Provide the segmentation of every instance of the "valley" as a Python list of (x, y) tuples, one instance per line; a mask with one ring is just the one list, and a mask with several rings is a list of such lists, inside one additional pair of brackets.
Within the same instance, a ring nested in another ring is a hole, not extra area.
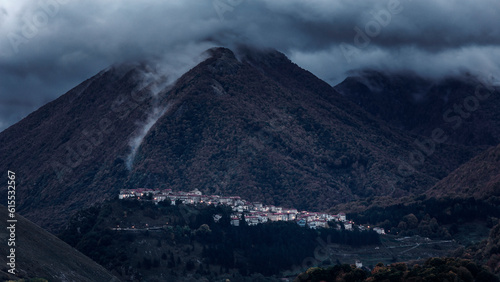
[[(116, 275), (125, 280), (133, 280), (135, 276), (148, 280), (169, 277), (176, 280), (186, 276), (195, 281), (203, 277), (216, 281), (225, 277), (252, 281), (252, 277), (263, 276), (272, 280), (282, 277), (292, 278), (312, 266), (344, 263), (351, 264), (360, 263), (359, 267), (365, 266), (371, 269), (378, 263), (390, 264), (399, 261), (418, 261), (426, 258), (451, 255), (460, 245), (454, 240), (431, 239), (418, 236), (379, 235), (375, 232), (363, 231), (357, 227), (351, 231), (319, 228), (315, 229), (299, 227), (297, 223), (281, 221), (263, 223), (253, 226), (240, 223), (240, 226), (232, 226), (229, 217), (232, 211), (226, 206), (175, 204), (160, 202), (156, 205), (151, 202), (128, 199), (111, 201), (99, 206), (81, 212), (72, 218), (71, 224), (61, 234), (62, 239), (105, 266)], [(213, 214), (220, 214), (221, 218), (216, 223)]]
[(471, 112), (461, 125), (451, 130), (442, 122), (441, 113), (466, 98), (480, 81), (470, 77), (458, 77), (433, 82), (408, 74), (364, 72), (333, 87), (289, 60), (284, 54), (274, 50), (213, 48), (206, 51), (203, 61), (173, 81), (146, 62), (115, 65), (105, 69), (0, 133), (2, 169), (16, 171), (16, 205), (18, 212), (53, 233), (123, 281), (218, 281), (223, 278), (238, 281), (275, 281), (281, 278), (292, 280), (309, 268), (335, 265), (354, 275), (381, 270), (390, 272), (402, 262), (410, 264), (433, 263), (432, 257), (456, 257), (442, 264), (452, 267), (465, 263), (461, 259), (471, 259), (496, 273), (496, 237), (486, 234), (498, 224), (500, 201), (498, 197), (498, 118), (495, 109), (499, 101), (497, 88), (483, 85), (490, 95), (487, 103)]

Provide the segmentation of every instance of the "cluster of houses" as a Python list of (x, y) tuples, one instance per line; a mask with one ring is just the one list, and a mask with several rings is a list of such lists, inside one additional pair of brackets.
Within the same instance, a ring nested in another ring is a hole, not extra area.
[[(321, 227), (325, 228), (332, 227), (340, 229), (343, 226), (347, 230), (352, 230), (354, 223), (346, 219), (345, 213), (341, 213), (334, 215), (322, 213), (303, 211), (299, 211), (293, 208), (284, 208), (271, 205), (264, 205), (258, 202), (250, 202), (242, 199), (238, 196), (203, 195), (198, 189), (188, 192), (184, 192), (180, 191), (174, 192), (170, 189), (160, 190), (156, 190), (144, 188), (136, 189), (124, 189), (120, 190), (119, 199), (135, 198), (138, 199), (150, 199), (157, 204), (158, 202), (169, 200), (173, 206), (179, 202), (185, 204), (198, 204), (203, 203), (217, 205), (226, 205), (231, 207), (233, 211), (231, 215), (231, 224), (238, 227), (243, 220), (249, 225), (254, 225), (271, 221), (293, 221), (303, 227), (307, 227), (315, 229)], [(385, 234), (384, 229), (376, 227), (372, 229), (380, 234)], [(334, 222), (336, 226), (329, 226), (328, 222)], [(214, 220), (218, 221), (220, 216), (215, 215)], [(367, 227), (358, 226), (362, 230)]]

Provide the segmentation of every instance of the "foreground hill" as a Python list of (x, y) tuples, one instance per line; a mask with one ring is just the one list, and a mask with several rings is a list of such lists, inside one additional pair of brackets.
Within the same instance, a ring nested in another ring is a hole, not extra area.
[(116, 195), (121, 188), (168, 188), (187, 191), (196, 188), (207, 194), (238, 195), (253, 201), (311, 210), (327, 209), (334, 205), (373, 196), (397, 197), (422, 193), (474, 155), (474, 151), (459, 145), (437, 145), (435, 151), (415, 166), (411, 173), (401, 171), (410, 158), (421, 150), (414, 136), (392, 128), (346, 99), (326, 83), (294, 64), (280, 52), (245, 50), (238, 53), (238, 58), (229, 49), (217, 48), (208, 51), (207, 59), (172, 83), (168, 76), (147, 64), (131, 64), (112, 67), (99, 73), (1, 133), (0, 167), (3, 171), (12, 170), (18, 175), (18, 203), (20, 212), (42, 226), (55, 230), (75, 211)]
[[(1, 266), (0, 277), (3, 281), (8, 279), (33, 278), (41, 278), (53, 281), (120, 281), (101, 266), (96, 263), (61, 240), (21, 216), (16, 215), (17, 222), (15, 225), (16, 243), (15, 250), (17, 275), (15, 276), (8, 273), (7, 260), (6, 253), (2, 252), (0, 259)], [(7, 239), (10, 235), (7, 228), (10, 225), (3, 219), (0, 223), (0, 235), (1, 241), (7, 245)], [(0, 217), (7, 220), (7, 208), (4, 206), (0, 206)]]

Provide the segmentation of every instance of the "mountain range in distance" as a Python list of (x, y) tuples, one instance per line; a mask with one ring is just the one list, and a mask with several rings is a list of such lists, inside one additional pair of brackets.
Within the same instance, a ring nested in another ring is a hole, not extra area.
[(437, 81), (420, 77), (413, 73), (387, 74), (371, 70), (363, 70), (347, 78), (341, 83), (333, 87), (347, 98), (367, 111), (397, 128), (416, 134), (424, 136), (431, 136), (434, 129), (441, 128), (446, 132), (446, 142), (471, 146), (494, 146), (500, 143), (500, 137), (499, 114), (495, 107), (500, 102), (495, 87), (479, 78), (466, 74), (460, 77), (450, 77), (441, 79)]
[(113, 66), (97, 74), (0, 133), (2, 169), (15, 171), (19, 181), (17, 195), (19, 212), (43, 227), (53, 231), (61, 228), (70, 215), (83, 208), (116, 196), (119, 189), (143, 187), (189, 191), (195, 188), (207, 194), (238, 195), (253, 201), (311, 210), (328, 210), (338, 205), (373, 197), (399, 198), (405, 196), (415, 196), (428, 192), (437, 197), (447, 194), (486, 197), (497, 194), (498, 178), (497, 144), (500, 138), (498, 108), (499, 101), (497, 89), (471, 76), (453, 77), (438, 81), (422, 78), (410, 73), (394, 74), (371, 71), (362, 71), (333, 87), (301, 68), (277, 51), (245, 48), (236, 52), (222, 47), (207, 50), (207, 58), (175, 81), (149, 63), (132, 63)]

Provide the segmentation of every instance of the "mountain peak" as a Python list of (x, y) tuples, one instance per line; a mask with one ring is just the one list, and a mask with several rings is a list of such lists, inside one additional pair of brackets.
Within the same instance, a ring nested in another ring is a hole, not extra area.
[(217, 58), (235, 58), (233, 51), (225, 47), (213, 47), (204, 52), (207, 53), (212, 57)]
[[(430, 158), (426, 166), (418, 169), (412, 178), (402, 178), (398, 173), (401, 156), (408, 155), (415, 146), (411, 137), (392, 130), (343, 97), (328, 84), (290, 61), (285, 55), (274, 50), (261, 50), (243, 47), (234, 52), (226, 48), (213, 48), (207, 51), (210, 56), (170, 84), (162, 72), (144, 65), (127, 65), (96, 75), (0, 134), (2, 167), (26, 176), (20, 184), (18, 207), (21, 213), (41, 225), (55, 230), (75, 211), (116, 195), (119, 189), (142, 187), (179, 190), (198, 190), (213, 194), (237, 194), (250, 200), (302, 209), (325, 210), (336, 204), (376, 195), (400, 196), (425, 191), (447, 172), (457, 167), (459, 158), (446, 158), (446, 163), (441, 163), (443, 155), (452, 155), (447, 146)], [(28, 152), (37, 152), (36, 159)], [(463, 151), (453, 151), (460, 157)]]

